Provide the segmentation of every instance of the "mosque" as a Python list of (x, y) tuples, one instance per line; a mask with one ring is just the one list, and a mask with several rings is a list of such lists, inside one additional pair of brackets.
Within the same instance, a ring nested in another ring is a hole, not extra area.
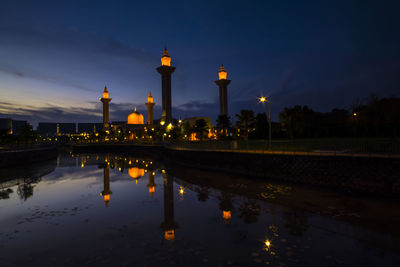
[[(129, 139), (132, 140), (138, 138), (144, 138), (147, 127), (154, 126), (153, 110), (155, 103), (150, 91), (146, 104), (148, 115), (146, 127), (143, 114), (139, 113), (135, 107), (133, 112), (128, 115), (126, 121), (119, 121), (110, 123), (109, 118), (109, 104), (111, 101), (107, 87), (104, 87), (103, 96), (99, 99), (103, 104), (103, 127), (106, 132), (112, 130), (115, 132), (120, 132), (129, 133)], [(171, 65), (171, 58), (166, 48), (165, 47), (161, 59), (161, 66), (155, 69), (161, 76), (162, 102), (162, 112), (160, 121), (160, 125), (169, 125), (173, 122), (171, 98), (171, 76), (176, 68)], [(219, 88), (219, 93), (220, 115), (228, 115), (227, 86), (231, 81), (227, 79), (227, 73), (224, 66), (222, 64), (218, 74), (220, 78), (215, 82)]]

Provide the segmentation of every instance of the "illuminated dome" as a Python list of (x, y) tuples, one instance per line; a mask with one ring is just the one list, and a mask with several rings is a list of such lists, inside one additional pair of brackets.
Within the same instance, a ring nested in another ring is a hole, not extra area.
[(136, 111), (136, 107), (135, 106), (134, 112), (133, 112), (128, 116), (128, 120), (127, 124), (144, 124), (144, 119), (143, 115)]
[(227, 79), (227, 73), (223, 65), (221, 65), (219, 73), (219, 80), (226, 79)]
[(131, 178), (136, 179), (140, 178), (140, 177), (144, 176), (145, 171), (144, 169), (140, 169), (136, 167), (133, 167), (128, 169), (128, 174)]

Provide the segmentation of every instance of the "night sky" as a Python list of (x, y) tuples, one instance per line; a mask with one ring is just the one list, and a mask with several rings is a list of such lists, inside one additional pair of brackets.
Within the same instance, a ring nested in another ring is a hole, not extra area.
[(161, 116), (161, 80), (155, 68), (159, 66), (163, 48), (167, 46), (176, 70), (172, 78), (173, 117), (210, 116), (214, 122), (218, 114), (218, 88), (214, 82), (218, 77), (219, 65), (223, 63), (232, 81), (228, 89), (229, 113), (232, 117), (242, 109), (251, 109), (261, 113), (263, 109), (256, 99), (262, 93), (270, 97), (273, 119), (277, 120), (278, 114), (285, 106), (306, 105), (318, 111), (327, 111), (335, 107), (348, 109), (355, 102), (364, 100), (369, 94), (374, 93), (381, 97), (400, 96), (400, 1), (159, 1), (2, 1), (0, 9), (0, 116), (27, 120), (35, 125), (38, 121), (57, 122), (101, 122), (101, 104), (98, 100), (105, 85), (109, 88), (111, 103), (111, 120), (124, 120), (135, 106), (146, 116), (145, 101), (150, 90), (156, 102), (155, 119)]

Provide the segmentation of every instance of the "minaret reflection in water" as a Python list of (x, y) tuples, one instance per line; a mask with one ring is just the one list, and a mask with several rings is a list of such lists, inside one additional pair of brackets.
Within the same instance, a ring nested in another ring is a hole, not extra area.
[(101, 194), (103, 197), (105, 204), (105, 205), (107, 208), (110, 200), (110, 196), (112, 193), (112, 191), (110, 189), (110, 174), (108, 157), (105, 158), (104, 169), (104, 189), (101, 193)]
[(219, 208), (220, 206), (220, 210), (222, 210), (222, 217), (224, 220), (226, 225), (227, 224), (230, 222), (232, 216), (231, 213), (233, 209), (233, 202), (232, 195), (228, 193), (222, 192), (222, 194), (220, 198), (219, 196), (220, 201)]
[(155, 180), (155, 172), (151, 170), (149, 170), (148, 174), (149, 178), (149, 182), (147, 186), (149, 189), (149, 193), (151, 197), (153, 197), (155, 192), (155, 185), (156, 187)]
[(175, 239), (175, 229), (179, 227), (178, 226), (176, 222), (174, 220), (174, 204), (173, 183), (173, 179), (163, 172), (163, 176), (164, 198), (164, 221), (161, 225), (161, 227), (164, 231), (164, 236), (166, 240), (171, 240)]

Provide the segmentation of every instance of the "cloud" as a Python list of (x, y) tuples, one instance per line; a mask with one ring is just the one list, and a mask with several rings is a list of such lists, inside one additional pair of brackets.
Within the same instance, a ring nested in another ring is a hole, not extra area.
[(75, 88), (81, 90), (95, 92), (96, 90), (74, 83), (76, 82), (66, 80), (65, 78), (54, 76), (38, 73), (33, 70), (22, 70), (15, 66), (6, 65), (4, 64), (0, 64), (0, 72), (1, 72), (15, 76), (19, 78), (33, 79), (46, 82), (62, 85)]
[(0, 43), (0, 72), (22, 79), (32, 79), (52, 84), (56, 84), (66, 87), (87, 91), (94, 92), (99, 80), (103, 83), (111, 81), (120, 85), (128, 82), (132, 87), (132, 71), (140, 75), (158, 64), (159, 59), (142, 49), (131, 46), (115, 39), (93, 34), (79, 32), (64, 28), (54, 28), (50, 27), (36, 28), (27, 26), (3, 25), (0, 29), (0, 35), (2, 39)]

